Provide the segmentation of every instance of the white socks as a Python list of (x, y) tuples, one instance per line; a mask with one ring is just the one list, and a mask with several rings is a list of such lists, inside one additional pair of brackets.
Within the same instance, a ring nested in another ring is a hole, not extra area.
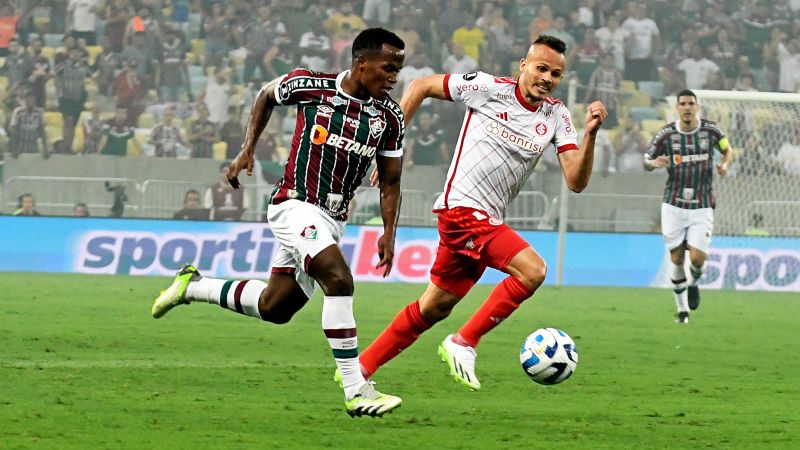
[(677, 265), (673, 263), (670, 263), (670, 277), (673, 284), (673, 291), (678, 312), (689, 312), (687, 289), (687, 281), (683, 265)]
[(261, 319), (258, 306), (259, 299), (262, 292), (268, 285), (261, 280), (224, 280), (204, 277), (197, 281), (190, 282), (187, 288), (186, 297), (189, 301), (199, 301), (216, 304), (241, 314)]
[(688, 282), (688, 286), (696, 286), (698, 281), (702, 277), (704, 270), (704, 265), (698, 266), (692, 265), (690, 264), (690, 275)]
[(353, 296), (325, 296), (322, 313), (322, 326), (342, 378), (342, 383), (346, 399), (350, 399), (357, 393), (359, 388), (366, 382), (361, 372), (358, 356), (358, 344), (355, 321), (352, 310)]

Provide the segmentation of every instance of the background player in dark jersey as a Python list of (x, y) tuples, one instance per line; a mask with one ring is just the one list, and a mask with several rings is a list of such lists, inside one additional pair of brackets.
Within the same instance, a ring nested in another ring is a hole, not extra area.
[[(676, 322), (689, 323), (689, 309), (694, 310), (699, 306), (700, 298), (697, 282), (702, 275), (712, 236), (715, 201), (713, 190), (714, 150), (723, 153), (722, 162), (715, 167), (720, 176), (725, 176), (733, 154), (731, 147), (721, 128), (715, 122), (698, 118), (699, 105), (695, 94), (690, 89), (678, 92), (676, 108), (679, 120), (665, 126), (657, 133), (644, 157), (644, 169), (667, 168), (668, 175), (661, 212), (661, 227), (667, 249), (670, 253), (671, 265), (670, 275), (678, 312)], [(688, 249), (690, 260), (690, 276), (687, 282), (684, 266), (685, 254)]]
[(238, 188), (238, 174), (243, 170), (252, 176), (255, 146), (276, 105), (297, 105), (296, 129), (285, 171), (270, 199), (267, 215), (271, 230), (281, 245), (273, 264), (269, 284), (256, 280), (222, 280), (202, 277), (193, 266), (186, 266), (178, 275), (173, 283), (153, 304), (153, 317), (160, 317), (176, 305), (196, 301), (214, 303), (242, 314), (279, 324), (286, 323), (307, 302), (318, 282), (325, 294), (322, 316), (322, 325), (343, 380), (346, 408), (350, 415), (379, 416), (400, 406), (401, 398), (379, 393), (363, 377), (359, 368), (356, 329), (352, 308), (354, 286), (350, 270), (338, 245), (343, 234), (349, 203), (376, 155), (380, 179), (381, 211), (385, 233), (378, 241), (380, 260), (377, 267), (384, 267), (384, 277), (390, 273), (393, 259), (395, 232), (399, 208), (402, 143), (404, 130), (402, 110), (389, 96), (404, 61), (404, 42), (392, 32), (377, 28), (362, 31), (353, 42), (351, 69), (339, 74), (318, 73), (305, 69), (296, 69), (264, 86), (254, 102), (241, 152), (232, 163), (227, 179)]

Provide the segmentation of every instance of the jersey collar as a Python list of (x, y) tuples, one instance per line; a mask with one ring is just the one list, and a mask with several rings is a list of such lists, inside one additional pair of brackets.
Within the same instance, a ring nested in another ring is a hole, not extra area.
[(674, 123), (675, 128), (677, 132), (684, 135), (688, 135), (696, 133), (701, 127), (701, 121), (699, 120), (696, 128), (692, 130), (688, 131), (683, 131), (680, 126), (680, 120), (676, 120)]
[(366, 105), (370, 105), (373, 101), (372, 97), (366, 100), (359, 99), (352, 96), (348, 94), (342, 89), (341, 84), (343, 80), (351, 71), (349, 70), (345, 70), (337, 75), (336, 82), (336, 87), (338, 94), (354, 102), (360, 103)]
[(532, 112), (537, 112), (541, 106), (541, 101), (537, 106), (533, 106), (527, 103), (524, 98), (519, 87), (519, 83), (515, 83), (515, 87), (514, 91), (516, 98), (520, 104), (522, 106), (526, 109)]

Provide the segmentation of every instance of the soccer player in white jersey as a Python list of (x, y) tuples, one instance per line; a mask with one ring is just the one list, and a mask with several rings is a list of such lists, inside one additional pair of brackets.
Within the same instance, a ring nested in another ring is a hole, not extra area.
[[(713, 232), (713, 211), (716, 201), (713, 189), (714, 151), (719, 151), (723, 155), (721, 163), (715, 167), (720, 177), (724, 177), (732, 160), (733, 152), (727, 138), (717, 123), (698, 117), (699, 106), (695, 93), (687, 89), (676, 93), (676, 109), (680, 119), (666, 125), (657, 133), (644, 157), (644, 168), (649, 171), (659, 168), (667, 168), (668, 177), (661, 208), (661, 226), (665, 244), (670, 255), (670, 273), (677, 310), (676, 323), (685, 324), (689, 322), (689, 310), (696, 310), (700, 302), (700, 295), (697, 283), (702, 275)], [(688, 250), (690, 261), (690, 276), (687, 281), (684, 266), (685, 256)]]
[(482, 72), (431, 75), (413, 81), (400, 102), (407, 123), (425, 98), (465, 102), (467, 110), (443, 191), (433, 207), (437, 214), (440, 242), (431, 273), (431, 282), (421, 297), (405, 307), (373, 343), (359, 357), (363, 374), (370, 378), (377, 369), (416, 341), (420, 334), (449, 315), (452, 309), (468, 292), (488, 266), (510, 275), (497, 285), (485, 302), (457, 332), (446, 337), (438, 348), (438, 353), (449, 366), (451, 375), (460, 383), (474, 391), (481, 388), (475, 373), (476, 348), (480, 338), (504, 320), (545, 281), (546, 264), (533, 248), (503, 221), (506, 208), (523, 186), (544, 151), (554, 146), (569, 188), (578, 193), (587, 186), (592, 168), (595, 136), (607, 114), (604, 104), (596, 101), (587, 106), (585, 136), (578, 146), (576, 130), (567, 107), (552, 96), (564, 74), (566, 44), (557, 38), (541, 35), (530, 47), (527, 54), (520, 62), (520, 79), (497, 77)]

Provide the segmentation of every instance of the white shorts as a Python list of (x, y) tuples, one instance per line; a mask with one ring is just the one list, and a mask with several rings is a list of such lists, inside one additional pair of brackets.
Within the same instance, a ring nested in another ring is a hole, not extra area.
[(344, 232), (344, 223), (333, 219), (316, 206), (299, 200), (287, 200), (277, 205), (269, 205), (267, 211), (267, 219), (276, 240), (280, 243), (280, 247), (272, 265), (272, 272), (293, 272), (298, 283), (310, 299), (316, 288), (316, 281), (307, 273), (309, 261), (327, 247), (338, 244)]
[(687, 209), (681, 208), (662, 202), (661, 215), (661, 228), (667, 250), (675, 249), (685, 241), (691, 246), (707, 254), (710, 247), (713, 228), (713, 208)]

